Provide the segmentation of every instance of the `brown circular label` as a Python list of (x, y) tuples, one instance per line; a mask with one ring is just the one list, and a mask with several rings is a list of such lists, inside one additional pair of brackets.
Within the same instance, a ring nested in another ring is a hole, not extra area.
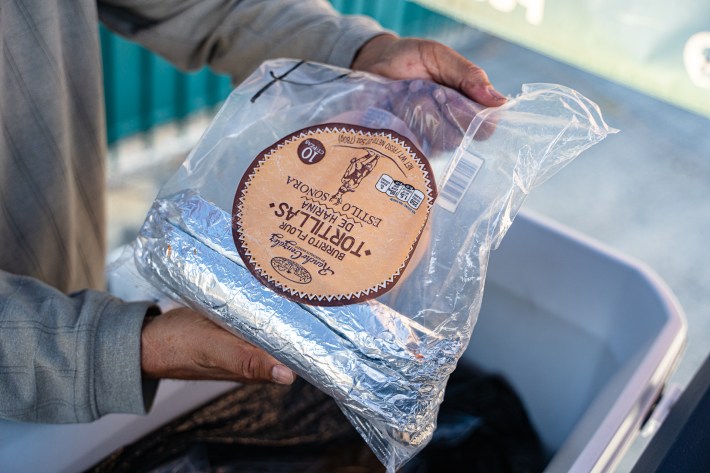
[(425, 157), (408, 139), (391, 130), (377, 130), (351, 125), (332, 123), (300, 130), (285, 137), (260, 153), (242, 177), (236, 193), (233, 208), (233, 235), (236, 246), (247, 268), (266, 286), (291, 299), (313, 305), (340, 305), (358, 302), (379, 296), (395, 285), (408, 264), (426, 223), (436, 195), (432, 171)]

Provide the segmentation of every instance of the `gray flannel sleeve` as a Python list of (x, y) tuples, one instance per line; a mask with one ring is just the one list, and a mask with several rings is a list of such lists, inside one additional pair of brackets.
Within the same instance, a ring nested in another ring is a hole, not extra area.
[(364, 16), (341, 16), (324, 0), (99, 0), (100, 18), (106, 26), (128, 38), (144, 45), (183, 69), (192, 70), (208, 65), (216, 71), (229, 74), (238, 82), (247, 76), (264, 60), (282, 57), (302, 59), (349, 67), (359, 48), (368, 40), (385, 31), (376, 21)]
[(112, 412), (145, 413), (153, 399), (157, 386), (154, 382), (143, 383), (141, 379), (140, 352), (140, 335), (144, 318), (151, 304), (147, 302), (125, 303), (106, 293), (87, 290), (68, 296), (34, 279), (0, 272), (0, 401), (0, 417), (21, 421), (55, 423), (87, 422)]

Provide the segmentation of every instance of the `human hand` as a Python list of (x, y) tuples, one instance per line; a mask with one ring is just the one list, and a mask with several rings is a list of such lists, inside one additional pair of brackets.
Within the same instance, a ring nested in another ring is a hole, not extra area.
[(141, 360), (143, 375), (148, 378), (169, 378), (199, 380), (228, 380), (242, 382), (265, 382), (269, 381), (281, 384), (291, 384), (295, 378), (293, 372), (264, 351), (228, 332), (201, 315), (187, 308), (178, 308), (152, 318), (147, 318), (143, 328), (141, 339)]
[[(387, 33), (374, 38), (363, 46), (352, 63), (352, 68), (381, 75), (391, 79), (402, 80), (391, 85), (387, 102), (391, 104), (392, 112), (406, 123), (419, 137), (425, 137), (429, 148), (435, 151), (448, 151), (458, 146), (476, 114), (486, 107), (501, 106), (507, 99), (494, 89), (484, 71), (450, 48), (438, 42), (413, 38), (399, 38)], [(495, 129), (495, 123), (491, 121), (482, 124), (473, 138), (477, 140), (486, 140)]]
[(383, 34), (373, 38), (362, 46), (352, 63), (351, 68), (381, 75), (393, 79), (424, 79), (433, 81), (459, 91), (480, 104), (489, 107), (501, 106), (507, 99), (492, 86), (485, 71), (449, 47), (435, 41), (413, 38), (400, 38), (390, 34)]

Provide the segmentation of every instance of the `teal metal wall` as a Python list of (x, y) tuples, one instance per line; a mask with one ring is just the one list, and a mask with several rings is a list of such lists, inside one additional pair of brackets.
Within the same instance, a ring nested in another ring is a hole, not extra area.
[(181, 72), (162, 59), (143, 48), (120, 37), (102, 28), (100, 32), (103, 58), (107, 129), (109, 145), (119, 139), (136, 133), (148, 131), (155, 125), (181, 119), (198, 110), (215, 105), (224, 99), (231, 89), (230, 78), (223, 76), (218, 76), (205, 69), (196, 73), (185, 73)]
[[(109, 144), (132, 134), (149, 131), (155, 125), (183, 119), (193, 112), (217, 105), (226, 98), (232, 87), (229, 77), (217, 75), (205, 69), (195, 73), (182, 73), (161, 58), (103, 28), (100, 32), (102, 44), (108, 137)], [(457, 23), (407, 0), (330, 0), (336, 9), (346, 14), (364, 14), (374, 17), (385, 27), (395, 31), (404, 36), (434, 37), (438, 32), (463, 27)]]

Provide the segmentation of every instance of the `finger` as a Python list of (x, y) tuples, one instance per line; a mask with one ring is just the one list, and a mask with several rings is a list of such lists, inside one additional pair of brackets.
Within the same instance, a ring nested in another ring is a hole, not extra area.
[(215, 326), (215, 332), (210, 338), (212, 343), (205, 347), (204, 359), (208, 360), (207, 365), (222, 369), (227, 377), (236, 381), (249, 382), (275, 382), (279, 384), (291, 384), (295, 379), (293, 372), (266, 352), (237, 336)]
[(433, 98), (435, 99), (442, 111), (444, 116), (451, 126), (463, 133), (465, 133), (475, 115), (484, 107), (478, 106), (455, 91), (442, 87), (437, 87), (432, 93)]
[(249, 348), (235, 347), (234, 356), (231, 360), (226, 360), (228, 363), (227, 368), (232, 370), (237, 376), (248, 382), (274, 382), (280, 384), (291, 384), (295, 379), (294, 373), (288, 368), (279, 362), (262, 350), (248, 344)]
[[(460, 131), (462, 136), (468, 130), (472, 120), (484, 107), (472, 102), (456, 92), (442, 87), (434, 91), (433, 95), (442, 108), (444, 116), (454, 128)], [(495, 130), (496, 126), (495, 119), (489, 114), (479, 125), (472, 139), (478, 141), (483, 141), (489, 138)], [(461, 140), (461, 136), (457, 136), (459, 142)]]
[(493, 87), (485, 71), (452, 49), (437, 42), (427, 41), (420, 44), (420, 52), (423, 63), (435, 81), (460, 91), (470, 98), (485, 106), (498, 106), (504, 104), (507, 99)]

